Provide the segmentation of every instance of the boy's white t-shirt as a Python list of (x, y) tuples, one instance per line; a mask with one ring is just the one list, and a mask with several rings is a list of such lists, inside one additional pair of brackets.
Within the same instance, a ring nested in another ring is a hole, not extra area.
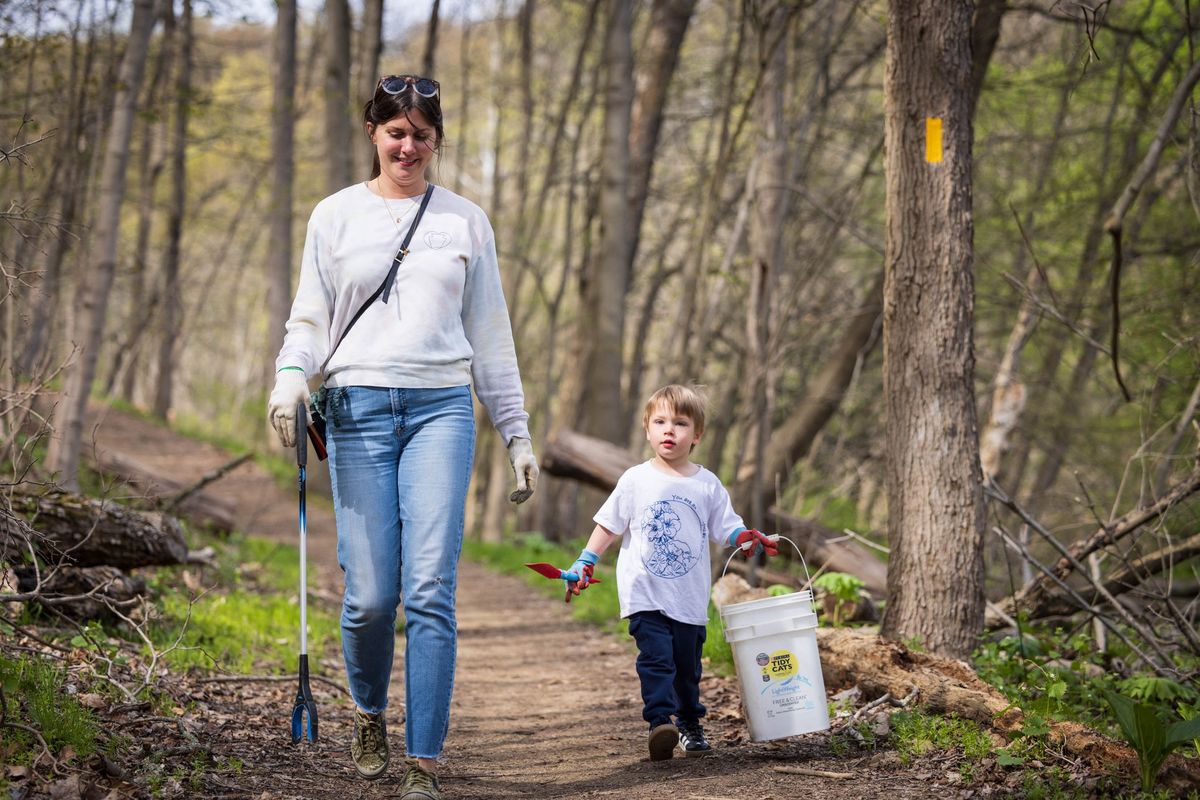
[(745, 527), (741, 518), (733, 510), (728, 492), (715, 475), (701, 466), (696, 474), (686, 477), (667, 474), (648, 461), (627, 470), (618, 481), (617, 486), (595, 516), (594, 521), (622, 538), (616, 569), (621, 616), (626, 617), (641, 611), (656, 610), (677, 621), (705, 626), (711, 583), (708, 539), (723, 545), (731, 531)]

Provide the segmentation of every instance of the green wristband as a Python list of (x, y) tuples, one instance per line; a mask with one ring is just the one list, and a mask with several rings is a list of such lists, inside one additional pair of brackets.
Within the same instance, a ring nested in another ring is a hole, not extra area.
[(280, 372), (292, 370), (297, 371), (304, 372), (303, 368), (298, 367), (294, 366), (287, 366), (277, 370), (277, 373)]

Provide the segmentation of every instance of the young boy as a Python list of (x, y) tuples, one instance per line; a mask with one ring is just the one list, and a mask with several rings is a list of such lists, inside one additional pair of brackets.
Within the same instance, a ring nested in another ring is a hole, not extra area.
[(778, 545), (759, 531), (746, 529), (741, 518), (733, 511), (728, 493), (715, 475), (689, 459), (692, 451), (699, 442), (705, 428), (705, 400), (695, 389), (673, 384), (654, 392), (645, 406), (643, 425), (655, 457), (626, 471), (594, 519), (597, 524), (584, 550), (569, 571), (568, 587), (576, 594), (589, 584), (598, 558), (621, 536), (616, 572), (621, 616), (629, 619), (629, 630), (639, 649), (636, 665), (641, 684), (644, 718), (649, 725), (648, 750), (652, 761), (669, 759), (679, 743), (687, 756), (703, 755), (711, 749), (700, 722), (706, 711), (700, 700), (701, 655), (705, 638), (711, 578), (708, 539), (727, 546), (747, 546), (742, 555), (761, 552), (776, 555)]

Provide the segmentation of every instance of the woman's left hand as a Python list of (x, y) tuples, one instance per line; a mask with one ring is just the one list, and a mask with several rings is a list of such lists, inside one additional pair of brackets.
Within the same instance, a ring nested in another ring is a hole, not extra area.
[(508, 444), (508, 453), (516, 478), (516, 490), (510, 496), (510, 501), (517, 504), (521, 504), (527, 500), (534, 494), (540, 472), (530, 439), (521, 437), (514, 437)]

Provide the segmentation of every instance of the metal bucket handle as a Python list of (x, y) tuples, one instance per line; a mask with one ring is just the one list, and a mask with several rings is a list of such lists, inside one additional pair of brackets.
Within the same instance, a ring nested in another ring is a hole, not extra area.
[[(812, 579), (807, 567), (803, 554), (797, 544), (789, 538), (778, 534), (772, 534), (767, 537), (776, 543), (781, 539), (790, 543), (795, 550), (801, 561), (807, 580), (801, 590), (807, 589), (812, 590)], [(728, 558), (722, 571), (723, 578), (733, 558), (738, 555), (741, 550), (747, 550), (753, 546), (754, 542), (747, 542), (739, 548), (735, 547), (729, 558)]]

